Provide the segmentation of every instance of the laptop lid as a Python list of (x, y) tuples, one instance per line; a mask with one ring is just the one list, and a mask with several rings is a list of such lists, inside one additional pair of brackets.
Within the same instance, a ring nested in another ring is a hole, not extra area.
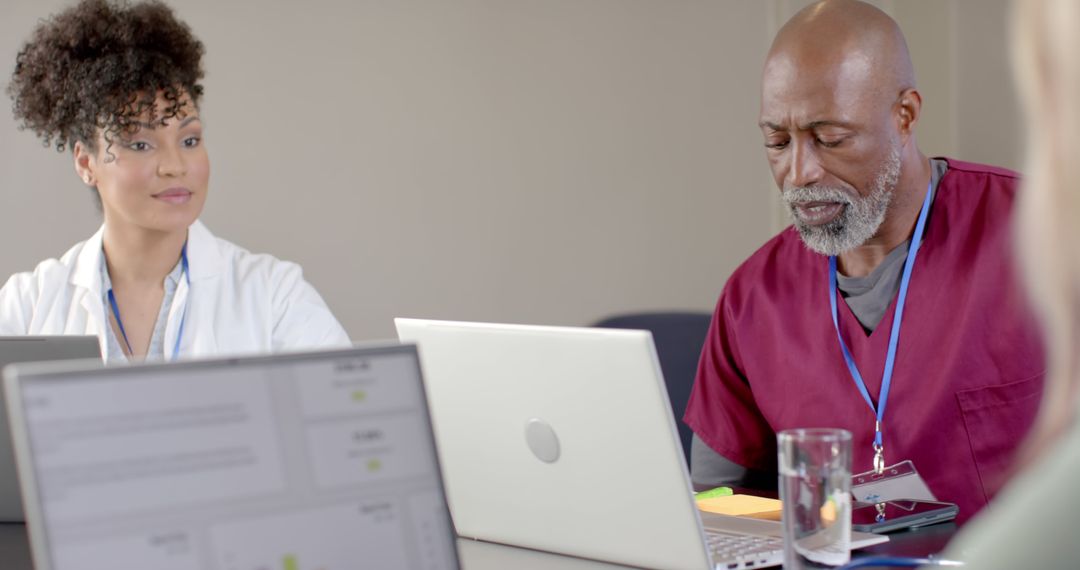
[(399, 337), (405, 342), (418, 342), (451, 511), (460, 536), (642, 567), (699, 570), (710, 567), (702, 530), (651, 335), (645, 331), (570, 328), (395, 319)]
[[(0, 337), (0, 368), (12, 363), (43, 361), (101, 358), (99, 339), (95, 336), (24, 336)], [(0, 399), (0, 522), (23, 522), (24, 515), (6, 411)]]
[(457, 569), (458, 562), (414, 347), (398, 345), (262, 357), (99, 368), (52, 365), (18, 365), (5, 369), (5, 387), (22, 478), (35, 567), (39, 570), (110, 569), (166, 570)]

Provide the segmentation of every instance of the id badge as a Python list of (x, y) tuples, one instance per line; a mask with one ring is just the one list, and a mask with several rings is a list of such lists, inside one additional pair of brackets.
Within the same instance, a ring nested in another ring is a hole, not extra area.
[(926, 484), (911, 461), (907, 460), (885, 468), (883, 473), (879, 474), (872, 470), (853, 476), (851, 492), (857, 501), (872, 503), (878, 503), (891, 500), (906, 499), (936, 501), (937, 499)]

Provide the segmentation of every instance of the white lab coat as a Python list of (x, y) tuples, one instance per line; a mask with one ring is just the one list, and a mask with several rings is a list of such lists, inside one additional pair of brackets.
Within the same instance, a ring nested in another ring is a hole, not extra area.
[[(314, 288), (304, 280), (300, 266), (263, 254), (253, 254), (225, 240), (217, 238), (197, 220), (189, 229), (187, 247), (190, 280), (180, 279), (169, 314), (164, 336), (167, 359), (171, 359), (181, 321), (181, 311), (188, 310), (178, 353), (181, 358), (250, 354), (350, 345), (348, 336)], [(74, 246), (59, 259), (49, 259), (40, 263), (34, 271), (13, 275), (0, 291), (0, 335), (97, 335), (105, 355), (108, 322), (103, 301), (101, 268), (103, 252), (101, 227), (91, 238)]]

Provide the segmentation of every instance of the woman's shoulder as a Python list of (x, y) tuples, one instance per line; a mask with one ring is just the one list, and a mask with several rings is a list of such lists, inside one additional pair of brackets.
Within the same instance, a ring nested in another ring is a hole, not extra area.
[(69, 283), (79, 264), (79, 260), (83, 253), (89, 240), (85, 240), (77, 243), (59, 257), (48, 258), (39, 262), (34, 269), (13, 274), (8, 280), (4, 287), (4, 291), (13, 285), (20, 286), (29, 286), (36, 283), (39, 288), (47, 284)]
[(214, 235), (202, 223), (198, 222), (190, 230), (189, 256), (193, 275), (202, 272), (215, 273), (238, 281), (265, 280), (277, 281), (291, 276), (300, 277), (303, 271), (297, 263), (284, 260), (267, 253), (257, 253), (221, 237)]
[(189, 230), (189, 271), (193, 281), (205, 277), (219, 277), (218, 294), (227, 299), (243, 298), (254, 302), (247, 305), (262, 307), (273, 324), (272, 343), (275, 350), (296, 349), (349, 345), (348, 335), (331, 313), (325, 302), (310, 283), (306, 281), (299, 265), (264, 253), (254, 253), (225, 239), (213, 236), (200, 222)]
[(33, 270), (16, 273), (9, 278), (0, 290), (0, 334), (30, 334), (35, 314), (52, 315), (67, 315), (66, 308), (76, 296), (76, 287), (92, 279), (86, 264), (93, 262), (90, 258), (97, 259), (100, 264), (100, 258), (93, 255), (88, 244), (92, 238), (75, 245), (58, 258), (50, 258), (39, 262)]
[[(984, 569), (1035, 567), (1054, 567), (1062, 561), (1080, 559), (1080, 543), (1072, 538), (1071, 528), (1073, 515), (1080, 507), (1080, 495), (1072, 491), (1077, 473), (1080, 469), (1080, 424), (1075, 424), (1042, 458), (1009, 484), (994, 500), (991, 506), (965, 527), (949, 547), (949, 557), (965, 559), (970, 567)], [(1036, 550), (1027, 549), (1024, 545), (1037, 545)]]

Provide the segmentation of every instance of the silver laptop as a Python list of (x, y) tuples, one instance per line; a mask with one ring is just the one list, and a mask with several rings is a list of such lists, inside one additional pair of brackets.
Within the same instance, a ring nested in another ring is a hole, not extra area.
[[(698, 514), (652, 338), (647, 331), (593, 329), (395, 319), (400, 339), (418, 343), (451, 512), (460, 536), (639, 567), (684, 570), (755, 568), (782, 563), (782, 528), (779, 522)], [(856, 548), (887, 541), (887, 537), (860, 534), (853, 537)]]
[[(24, 362), (101, 358), (100, 342), (97, 336), (24, 336), (0, 337), (0, 368), (9, 364)], [(15, 462), (5, 409), (0, 400), (0, 522), (23, 522), (24, 516)]]
[(4, 382), (23, 487), (34, 562), (37, 570), (252, 570), (379, 569), (452, 570), (459, 567), (451, 522), (445, 501), (415, 347), (398, 345), (249, 358), (101, 368), (48, 365), (17, 365), (4, 370)]

